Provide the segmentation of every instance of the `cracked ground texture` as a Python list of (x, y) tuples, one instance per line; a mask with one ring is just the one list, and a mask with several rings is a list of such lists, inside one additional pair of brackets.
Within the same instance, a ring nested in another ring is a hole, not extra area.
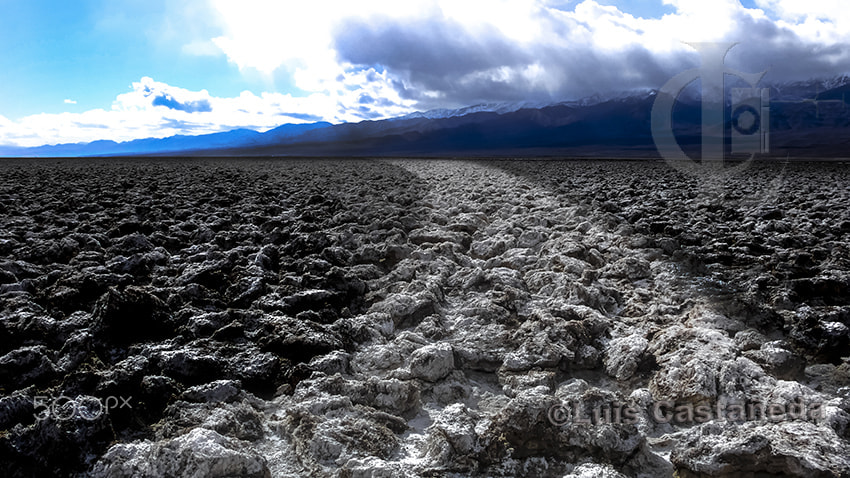
[[(0, 348), (0, 466), (5, 475), (187, 476), (850, 476), (850, 279), (848, 169), (842, 164), (752, 165), (744, 174), (716, 182), (688, 175), (660, 162), (572, 161), (338, 160), (160, 160), (13, 161), (2, 165), (0, 262)], [(734, 416), (735, 407), (758, 403), (806, 407), (806, 416), (776, 420)], [(130, 397), (130, 407), (85, 415), (84, 405), (109, 396)], [(58, 397), (69, 397), (77, 413), (39, 407), (35, 397), (55, 404)], [(658, 403), (676, 410), (683, 414), (658, 416)]]

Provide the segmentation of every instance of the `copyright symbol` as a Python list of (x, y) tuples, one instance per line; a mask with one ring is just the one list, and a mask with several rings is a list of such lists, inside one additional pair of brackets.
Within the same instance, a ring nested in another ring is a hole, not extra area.
[(564, 426), (570, 422), (570, 410), (567, 406), (560, 404), (555, 404), (549, 408), (548, 413), (549, 422), (555, 426)]

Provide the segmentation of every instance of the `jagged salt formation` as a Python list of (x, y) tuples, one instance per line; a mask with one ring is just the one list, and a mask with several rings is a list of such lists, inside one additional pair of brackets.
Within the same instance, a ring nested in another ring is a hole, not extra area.
[[(847, 476), (850, 470), (847, 344), (850, 337), (847, 172), (842, 166), (755, 167), (723, 186), (685, 176), (662, 163), (600, 162), (471, 162), (413, 161), (217, 164), (218, 178), (194, 169), (195, 181), (167, 183), (175, 194), (153, 193), (151, 221), (84, 237), (55, 235), (32, 253), (23, 236), (35, 226), (20, 223), (1, 243), (16, 260), (5, 263), (3, 334), (11, 339), (0, 358), (22, 381), (0, 403), (5, 434), (0, 443), (21, 471), (48, 446), (68, 446), (68, 433), (96, 454), (87, 467), (96, 476), (671, 476), (736, 476), (763, 473), (797, 476)], [(32, 420), (30, 398), (41, 393), (133, 393), (137, 408), (94, 421)], [(818, 417), (787, 421), (678, 418), (667, 423), (652, 414), (660, 400), (690, 409), (729, 403), (821, 404)], [(211, 191), (196, 187), (200, 177), (237, 184)], [(38, 257), (69, 264), (51, 277)], [(102, 223), (122, 212), (115, 198), (102, 217), (90, 212)], [(161, 167), (156, 177), (192, 170), (190, 165)], [(633, 409), (632, 420), (617, 420), (615, 410)], [(9, 208), (15, 193), (7, 190), (3, 207)], [(176, 202), (178, 211), (165, 213), (167, 201)]]

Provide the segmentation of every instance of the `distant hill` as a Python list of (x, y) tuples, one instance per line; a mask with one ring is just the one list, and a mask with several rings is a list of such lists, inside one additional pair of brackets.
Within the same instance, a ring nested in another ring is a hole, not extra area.
[(330, 123), (320, 122), (308, 124), (286, 124), (263, 133), (247, 129), (238, 129), (225, 132), (194, 136), (180, 135), (164, 138), (148, 138), (118, 143), (106, 140), (87, 143), (64, 144), (25, 148), (0, 147), (0, 156), (33, 156), (56, 157), (129, 155), (150, 155), (187, 152), (239, 147), (249, 148), (272, 144), (292, 138), (314, 129), (328, 127)]
[[(577, 156), (658, 157), (650, 130), (650, 116), (656, 91), (643, 91), (614, 98), (596, 98), (552, 104), (512, 103), (479, 105), (453, 110), (434, 110), (391, 119), (333, 125), (329, 123), (287, 124), (263, 133), (245, 129), (200, 136), (177, 136), (160, 139), (145, 139), (119, 143), (108, 141), (27, 148), (0, 148), (1, 156), (187, 155), (302, 156), (456, 156), (572, 155)], [(847, 157), (850, 152), (850, 77), (838, 77), (833, 79), (771, 86), (770, 119), (771, 155), (803, 157)], [(673, 110), (676, 139), (689, 155), (698, 155), (701, 133), (699, 100), (683, 96)], [(731, 119), (727, 118), (726, 130), (730, 131)]]

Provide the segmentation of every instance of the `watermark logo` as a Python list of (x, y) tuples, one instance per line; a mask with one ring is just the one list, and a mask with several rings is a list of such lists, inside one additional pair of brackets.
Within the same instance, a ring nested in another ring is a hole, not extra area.
[(654, 401), (645, 408), (623, 402), (601, 403), (564, 402), (551, 406), (548, 411), (548, 417), (551, 424), (556, 426), (577, 425), (588, 425), (595, 426), (615, 424), (630, 425), (638, 423), (642, 416), (658, 424), (668, 424), (686, 426), (714, 421), (742, 422), (755, 421), (765, 422), (802, 421), (816, 422), (823, 417), (823, 404), (818, 402), (806, 402), (798, 397), (796, 400), (785, 402), (733, 402), (719, 401), (713, 405), (706, 403), (678, 403), (668, 400)]
[(73, 398), (62, 395), (53, 399), (46, 396), (37, 396), (33, 398), (33, 405), (35, 410), (34, 417), (39, 421), (51, 418), (60, 421), (79, 419), (90, 421), (95, 421), (101, 417), (109, 414), (110, 410), (132, 408), (131, 401), (133, 397), (122, 397), (110, 396), (103, 399), (92, 396), (81, 395)]
[[(651, 113), (651, 132), (657, 149), (664, 160), (677, 169), (702, 175), (733, 174), (745, 168), (753, 158), (755, 153), (768, 153), (770, 149), (769, 116), (769, 89), (756, 87), (766, 73), (746, 73), (733, 70), (725, 64), (726, 54), (738, 43), (686, 43), (699, 52), (701, 67), (684, 71), (671, 78), (657, 93)], [(682, 150), (675, 136), (673, 126), (673, 110), (677, 99), (688, 86), (697, 80), (701, 80), (701, 164), (697, 164)], [(726, 95), (725, 75), (737, 76), (752, 87), (731, 89), (731, 153), (750, 153), (749, 160), (733, 168), (724, 168), (726, 133)]]

